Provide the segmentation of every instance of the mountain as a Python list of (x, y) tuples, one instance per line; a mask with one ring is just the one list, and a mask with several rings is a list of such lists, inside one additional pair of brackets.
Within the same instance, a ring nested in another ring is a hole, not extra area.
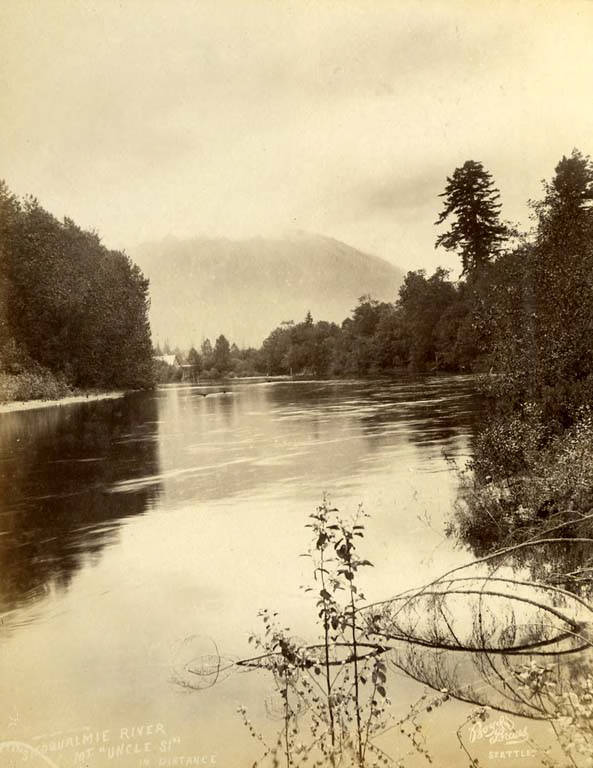
[(205, 239), (180, 240), (172, 237), (140, 246), (131, 255), (150, 280), (151, 309), (150, 316), (154, 343), (168, 341), (183, 348), (192, 344), (199, 346), (203, 338), (208, 337), (213, 341), (221, 333), (239, 345), (258, 345), (282, 321), (301, 321), (310, 310), (315, 320), (330, 320), (340, 323), (356, 305), (359, 295), (370, 294), (376, 299), (394, 301), (403, 278), (403, 272), (381, 258), (366, 254), (334, 239), (312, 234), (299, 234), (283, 239), (252, 238), (247, 240)]

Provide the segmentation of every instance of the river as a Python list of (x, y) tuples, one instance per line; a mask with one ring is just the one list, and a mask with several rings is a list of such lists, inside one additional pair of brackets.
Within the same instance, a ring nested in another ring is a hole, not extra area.
[[(299, 586), (311, 583), (310, 560), (298, 556), (308, 549), (310, 533), (305, 524), (325, 493), (345, 516), (362, 504), (369, 515), (362, 551), (374, 565), (362, 574), (366, 599), (379, 600), (424, 583), (471, 557), (443, 534), (459, 484), (454, 462), (461, 467), (471, 455), (472, 438), (483, 414), (470, 377), (428, 377), (374, 382), (239, 382), (208, 386), (176, 385), (115, 400), (0, 415), (0, 735), (15, 765), (97, 766), (250, 765), (259, 757), (260, 745), (251, 739), (236, 710), (242, 704), (264, 731), (274, 727), (266, 707), (270, 683), (265, 673), (230, 674), (205, 691), (181, 686), (178, 672), (186, 657), (242, 657), (250, 653), (248, 634), (259, 629), (258, 609), (277, 610), (296, 636), (315, 639), (313, 600)], [(453, 704), (429, 726), (438, 765), (459, 765), (460, 753), (454, 726), (463, 716), (465, 705)], [(420, 686), (400, 675), (391, 694), (396, 709), (405, 710), (418, 694)], [(405, 755), (408, 746), (397, 744), (393, 735), (392, 753)]]

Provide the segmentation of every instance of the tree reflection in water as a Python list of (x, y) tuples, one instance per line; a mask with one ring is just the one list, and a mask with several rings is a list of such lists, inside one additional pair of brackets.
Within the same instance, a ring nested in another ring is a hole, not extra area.
[[(260, 645), (264, 652), (249, 659), (234, 660), (217, 653), (189, 657), (176, 669), (176, 681), (190, 688), (207, 689), (237, 671), (266, 670), (274, 676), (276, 694), (265, 704), (268, 712), (283, 720), (283, 729), (270, 745), (242, 707), (239, 711), (253, 737), (262, 743), (263, 760), (294, 767), (310, 760), (319, 765), (397, 765), (400, 761), (380, 746), (381, 735), (396, 728), (420, 755), (431, 758), (419, 725), (419, 717), (452, 698), (477, 706), (459, 727), (458, 738), (470, 766), (476, 765), (467, 737), (467, 728), (487, 730), (490, 711), (546, 722), (564, 757), (561, 764), (545, 753), (540, 756), (550, 764), (588, 765), (593, 755), (593, 660), (592, 647), (593, 607), (586, 596), (559, 582), (557, 567), (550, 574), (550, 583), (530, 578), (534, 559), (553, 556), (554, 547), (563, 552), (592, 543), (584, 537), (569, 540), (559, 536), (522, 543), (460, 566), (420, 588), (407, 591), (379, 603), (361, 605), (356, 611), (357, 644), (355, 648), (345, 632), (336, 634), (326, 654), (323, 643), (307, 644), (290, 637), (266, 612), (266, 643)], [(402, 672), (435, 692), (431, 699), (427, 693), (399, 720), (390, 710), (388, 670)], [(352, 699), (356, 675), (369, 701), (362, 709), (368, 749), (362, 754), (356, 750), (355, 721), (351, 709), (342, 707), (339, 697)], [(345, 727), (338, 731), (339, 739), (328, 746), (332, 711), (346, 712)], [(324, 701), (322, 681), (327, 672), (332, 694)], [(511, 728), (511, 721), (503, 719), (497, 726)]]
[[(142, 488), (132, 493), (110, 493), (113, 484), (130, 477), (158, 474), (158, 461), (154, 436), (146, 431), (146, 425), (157, 420), (156, 400), (143, 395), (79, 405), (4, 414), (0, 422), (0, 581), (0, 612), (4, 614), (20, 606), (41, 599), (50, 589), (65, 590), (84, 558), (96, 558), (104, 547), (117, 535), (119, 518), (144, 512), (159, 491), (159, 487)], [(11, 623), (6, 619), (4, 629)]]

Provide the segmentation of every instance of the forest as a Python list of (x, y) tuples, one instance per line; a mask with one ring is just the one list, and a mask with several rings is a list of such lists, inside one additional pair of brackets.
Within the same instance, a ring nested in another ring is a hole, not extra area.
[(59, 398), (78, 390), (143, 388), (154, 385), (154, 373), (148, 311), (148, 282), (135, 264), (122, 252), (106, 249), (96, 233), (83, 230), (69, 218), (59, 221), (30, 196), (20, 200), (0, 181), (0, 400), (24, 400), (36, 398)]

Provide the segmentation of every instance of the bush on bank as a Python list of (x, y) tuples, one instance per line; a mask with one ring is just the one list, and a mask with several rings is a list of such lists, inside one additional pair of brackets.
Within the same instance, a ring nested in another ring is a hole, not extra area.
[(63, 375), (54, 374), (46, 369), (40, 369), (33, 371), (27, 371), (16, 374), (0, 373), (0, 402), (24, 401), (37, 399), (50, 400), (58, 399), (75, 394)]
[[(480, 555), (497, 548), (524, 541), (546, 529), (574, 520), (576, 525), (593, 512), (593, 414), (588, 408), (582, 408), (575, 425), (559, 434), (554, 434), (542, 416), (542, 411), (534, 406), (527, 406), (524, 417), (516, 416), (496, 421), (483, 431), (476, 443), (474, 460), (463, 477), (462, 489), (448, 532), (455, 535)], [(562, 528), (561, 536), (571, 536), (571, 526)]]

